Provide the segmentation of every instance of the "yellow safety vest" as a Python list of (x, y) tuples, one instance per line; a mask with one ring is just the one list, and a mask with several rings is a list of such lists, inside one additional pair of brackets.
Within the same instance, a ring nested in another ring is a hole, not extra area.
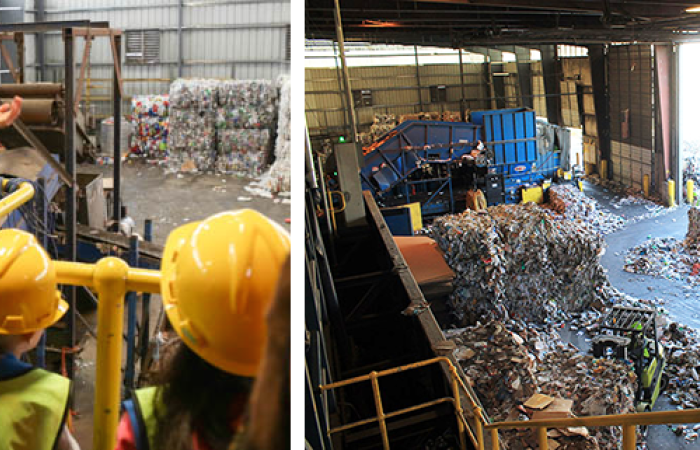
[(142, 450), (156, 450), (155, 441), (157, 426), (157, 421), (155, 411), (155, 402), (157, 387), (147, 387), (135, 391), (133, 400), (136, 408), (137, 418), (141, 423), (135, 424), (131, 424), (138, 426), (142, 433), (145, 432), (148, 445), (148, 449), (139, 449)]
[[(140, 450), (157, 450), (155, 442), (157, 427), (157, 420), (155, 410), (161, 406), (156, 404), (156, 399), (157, 387), (148, 387), (135, 390), (132, 400), (134, 402), (137, 424), (132, 424), (132, 428), (138, 427), (141, 433), (145, 432), (146, 436), (147, 449), (142, 448), (143, 442), (136, 442), (136, 447)], [(230, 448), (238, 448), (238, 445), (228, 447)]]
[(52, 450), (63, 428), (68, 403), (70, 388), (70, 380), (61, 376), (41, 369), (35, 368), (20, 376), (6, 380), (0, 381), (0, 449), (25, 450)]

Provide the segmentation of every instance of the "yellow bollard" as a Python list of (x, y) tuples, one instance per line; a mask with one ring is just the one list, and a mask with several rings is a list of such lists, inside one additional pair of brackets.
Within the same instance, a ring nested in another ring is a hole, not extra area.
[(643, 179), (643, 189), (645, 197), (649, 197), (650, 193), (650, 178), (648, 174), (644, 174)]
[(688, 203), (693, 206), (694, 200), (694, 184), (693, 180), (687, 180), (686, 186)]
[(578, 180), (578, 182), (577, 182), (579, 190), (582, 192), (584, 191), (584, 187), (583, 182), (584, 181)]
[(622, 441), (623, 446), (623, 450), (634, 450), (637, 448), (636, 443), (636, 429), (635, 425), (623, 425), (623, 443)]
[(668, 197), (669, 207), (674, 207), (676, 206), (675, 199), (675, 182), (676, 181), (669, 179), (667, 183), (668, 183)]
[(601, 179), (606, 180), (607, 180), (608, 170), (607, 160), (601, 160), (600, 165), (600, 174)]
[(548, 450), (548, 443), (547, 428), (545, 427), (540, 427), (536, 429), (537, 431), (538, 441), (540, 450)]

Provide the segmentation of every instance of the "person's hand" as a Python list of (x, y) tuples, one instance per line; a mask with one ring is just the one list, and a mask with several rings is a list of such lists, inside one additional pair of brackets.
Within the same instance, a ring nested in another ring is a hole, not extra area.
[(3, 103), (0, 107), (0, 128), (5, 128), (11, 125), (14, 121), (20, 115), (21, 111), (22, 102), (22, 98), (18, 96), (15, 96), (11, 103)]

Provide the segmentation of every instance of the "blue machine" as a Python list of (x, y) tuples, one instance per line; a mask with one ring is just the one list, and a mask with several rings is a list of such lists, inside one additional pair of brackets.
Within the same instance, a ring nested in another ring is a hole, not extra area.
[[(454, 200), (452, 192), (451, 164), (457, 161), (465, 154), (470, 153), (478, 140), (478, 126), (469, 123), (428, 121), (405, 121), (383, 137), (384, 141), (375, 149), (365, 156), (361, 174), (363, 190), (371, 190), (378, 199), (403, 204), (421, 200), (423, 216), (447, 213), (454, 209)], [(421, 177), (411, 177), (420, 171)], [(430, 167), (429, 171), (421, 170)]]
[(506, 203), (516, 203), (520, 201), (519, 188), (524, 185), (533, 185), (541, 183), (544, 179), (553, 177), (560, 165), (560, 154), (556, 152), (541, 152), (537, 147), (537, 139), (536, 116), (534, 111), (524, 108), (474, 112), (470, 113), (473, 123), (482, 126), (484, 144), (494, 152), (493, 162), (489, 166), (489, 173), (495, 173), (503, 176), (506, 193)]
[(541, 152), (537, 146), (536, 112), (525, 108), (471, 112), (472, 123), (423, 121), (405, 121), (384, 136), (376, 148), (365, 156), (361, 175), (363, 189), (372, 191), (377, 201), (387, 206), (420, 201), (423, 216), (454, 212), (454, 199), (452, 177), (453, 166), (460, 161), (463, 155), (469, 154), (480, 139), (492, 154), (486, 167), (488, 174), (497, 174), (503, 178), (506, 204), (520, 202), (520, 186), (540, 184), (545, 178), (552, 178), (559, 167), (560, 156), (558, 152)]

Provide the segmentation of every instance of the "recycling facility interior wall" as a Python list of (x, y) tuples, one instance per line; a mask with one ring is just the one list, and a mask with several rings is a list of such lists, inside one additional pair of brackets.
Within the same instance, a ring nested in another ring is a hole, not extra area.
[[(275, 79), (280, 74), (289, 72), (288, 32), (290, 25), (290, 0), (259, 0), (255, 2), (245, 2), (226, 0), (126, 0), (115, 2), (108, 0), (45, 0), (45, 21), (78, 20), (109, 21), (111, 27), (135, 33), (145, 30), (157, 30), (160, 38), (160, 50), (157, 61), (145, 64), (126, 62), (126, 35), (123, 39), (122, 55), (126, 102), (134, 95), (167, 93), (171, 82), (180, 76), (187, 77), (252, 79)], [(98, 118), (111, 115), (112, 54), (108, 38), (98, 38), (93, 41), (89, 67), (90, 87), (83, 97)], [(45, 81), (63, 81), (64, 47), (60, 33), (45, 33)], [(41, 81), (33, 42), (27, 42), (28, 81)], [(25, 21), (33, 21), (37, 14), (35, 0), (25, 0)], [(83, 53), (84, 39), (78, 39), (75, 48), (76, 70), (78, 74)], [(180, 35), (182, 43), (182, 53), (178, 52)]]
[(583, 157), (587, 173), (593, 173), (598, 162), (599, 156), (598, 136), (590, 61), (588, 57), (561, 58), (562, 79), (561, 84), (562, 93), (568, 94), (562, 96), (562, 115), (565, 126), (582, 127), (583, 135)]
[[(388, 66), (349, 67), (351, 87), (352, 91), (371, 90), (372, 105), (355, 107), (361, 131), (367, 131), (376, 115), (389, 114), (397, 116), (426, 112), (460, 111), (459, 101), (462, 96), (459, 64), (433, 64), (423, 65)], [(305, 102), (307, 124), (311, 136), (336, 136), (348, 133), (344, 104), (342, 80), (340, 70), (336, 68), (307, 68), (305, 72), (306, 89)], [(513, 108), (522, 106), (516, 62), (495, 63), (493, 68), (483, 63), (464, 63), (464, 95), (467, 112), (501, 108)], [(446, 101), (431, 101), (431, 86), (446, 86)], [(546, 115), (543, 98), (535, 97), (537, 114)], [(543, 86), (541, 70), (533, 75), (533, 87)], [(503, 91), (500, 95), (495, 91), (493, 79), (498, 77), (502, 80)]]
[(652, 46), (645, 44), (636, 45), (616, 45), (610, 46), (608, 58), (608, 77), (610, 101), (611, 165), (612, 179), (641, 189), (644, 175), (652, 177), (655, 146), (653, 133), (654, 121), (653, 90), (653, 57)]

